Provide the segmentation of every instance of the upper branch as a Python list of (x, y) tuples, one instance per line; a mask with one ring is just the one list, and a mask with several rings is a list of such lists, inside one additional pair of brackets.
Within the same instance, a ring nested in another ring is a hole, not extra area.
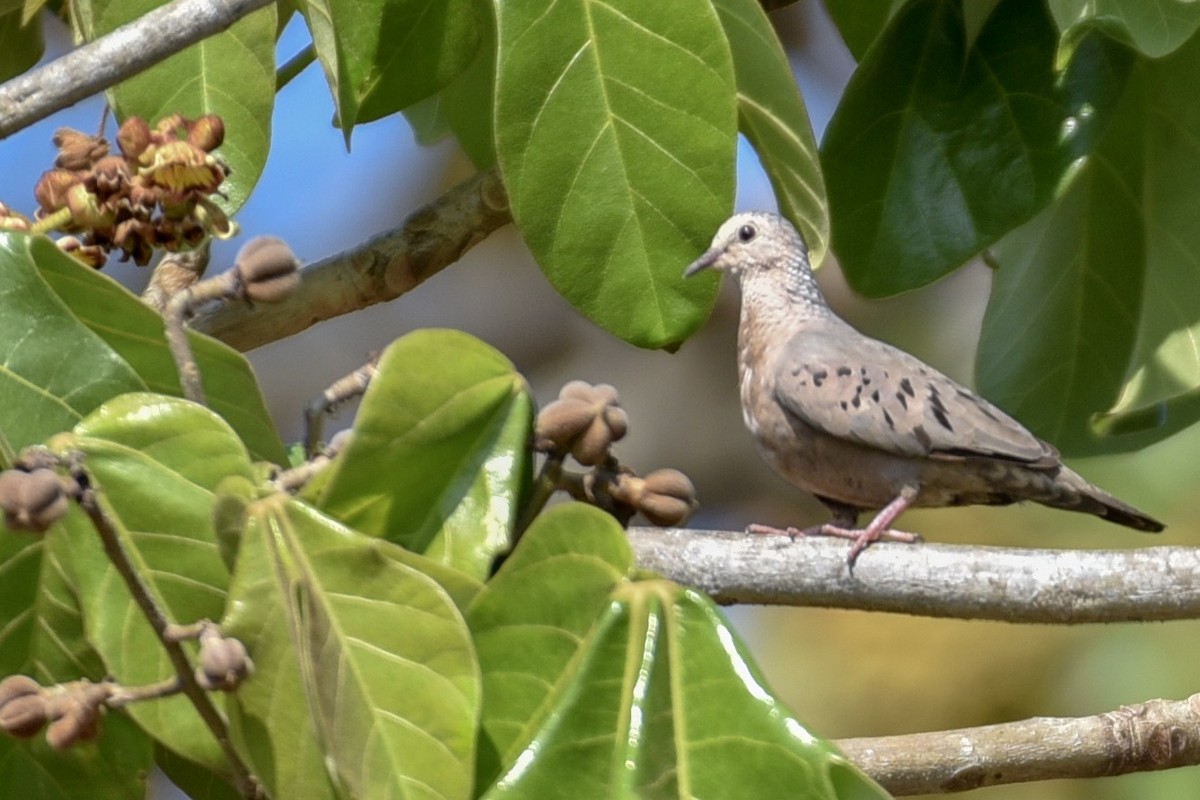
[(498, 173), (494, 169), (481, 172), (410, 215), (400, 227), (303, 269), (299, 289), (285, 301), (269, 306), (228, 305), (197, 315), (192, 326), (244, 351), (290, 336), (324, 320), (401, 296), (461, 257), (463, 253), (498, 228), (511, 221), (507, 198)]
[(851, 573), (846, 564), (847, 544), (839, 540), (676, 529), (633, 528), (629, 532), (639, 565), (711, 594), (718, 602), (815, 606), (908, 613), (927, 616), (1042, 623), (1075, 623), (1190, 619), (1200, 618), (1200, 548), (1157, 547), (1112, 551), (1042, 550), (939, 544), (875, 544), (862, 555)]
[(0, 140), (58, 111), (129, 78), (191, 45), (228, 28), (239, 19), (270, 4), (273, 0), (175, 0), (43, 66), (0, 85)]

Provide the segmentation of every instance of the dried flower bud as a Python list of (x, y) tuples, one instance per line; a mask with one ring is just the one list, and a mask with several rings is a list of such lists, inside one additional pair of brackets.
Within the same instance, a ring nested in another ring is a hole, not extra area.
[(42, 533), (65, 515), (68, 505), (68, 500), (58, 475), (51, 469), (39, 468), (29, 472), (12, 469), (0, 473), (0, 508), (4, 513), (6, 526), (11, 530), (19, 530)]
[(55, 242), (59, 249), (81, 262), (96, 269), (102, 268), (108, 259), (104, 248), (97, 245), (84, 245), (76, 236), (63, 236)]
[(0, 682), (0, 729), (12, 736), (20, 738), (28, 738), (37, 734), (47, 722), (48, 717), (45, 699), (42, 693), (42, 687), (33, 679), (23, 675), (12, 675)]
[(622, 438), (627, 433), (627, 414), (619, 407), (616, 389), (608, 384), (591, 385), (577, 379), (566, 384), (560, 392), (559, 399), (547, 405), (538, 416), (535, 428), (535, 447), (540, 450), (567, 450), (583, 465), (592, 466), (601, 462), (607, 455), (612, 443)]
[(290, 249), (281, 239), (271, 236), (260, 236), (249, 241), (238, 254), (234, 268), (242, 282), (247, 298), (254, 302), (272, 303), (281, 301), (294, 292), (300, 282), (299, 263)]
[(70, 128), (59, 128), (52, 140), (59, 150), (55, 166), (69, 170), (85, 170), (90, 168), (94, 163), (108, 154), (109, 148), (107, 141), (101, 137), (89, 135)]
[(125, 158), (118, 156), (108, 156), (98, 161), (93, 167), (92, 171), (97, 189), (103, 194), (113, 194), (123, 191), (130, 181), (131, 175), (128, 163)]
[(32, 224), (30, 220), (22, 214), (11, 209), (6, 205), (0, 202), (0, 230), (25, 231), (29, 231)]
[(149, 126), (145, 119), (138, 117), (129, 117), (121, 126), (117, 135), (117, 143), (122, 153), (129, 159), (138, 160), (151, 144), (152, 136)]
[(90, 741), (98, 735), (102, 710), (101, 706), (88, 703), (76, 697), (69, 697), (60, 708), (61, 716), (51, 722), (46, 731), (47, 743), (55, 750), (64, 750), (82, 741)]
[(209, 691), (233, 691), (253, 672), (253, 664), (242, 642), (236, 638), (224, 637), (213, 628), (211, 633), (202, 634), (200, 640), (199, 664), (195, 672), (196, 681), (203, 688)]
[(43, 173), (34, 189), (35, 198), (42, 209), (47, 212), (52, 212), (67, 206), (67, 193), (75, 185), (81, 183), (81, 178), (77, 173), (64, 169), (52, 169)]
[(640, 512), (654, 525), (663, 526), (679, 525), (686, 520), (695, 506), (694, 487), (689, 478), (681, 472), (672, 468), (653, 471), (643, 479), (631, 474), (619, 474), (609, 492), (615, 500)]
[(164, 143), (171, 140), (185, 139), (187, 135), (187, 120), (181, 114), (175, 113), (162, 118), (156, 123), (154, 130), (160, 143)]
[(687, 520), (696, 505), (694, 485), (684, 473), (673, 469), (661, 469), (650, 473), (644, 479), (645, 494), (637, 507), (652, 524), (659, 526), (671, 526), (681, 524)]
[(594, 415), (593, 407), (584, 400), (570, 398), (557, 400), (548, 404), (537, 414), (534, 432), (535, 448), (540, 451), (565, 450), (569, 449), (571, 443), (591, 425)]
[(214, 150), (222, 144), (225, 132), (223, 121), (219, 115), (207, 114), (193, 121), (188, 128), (187, 140), (195, 147), (207, 152)]

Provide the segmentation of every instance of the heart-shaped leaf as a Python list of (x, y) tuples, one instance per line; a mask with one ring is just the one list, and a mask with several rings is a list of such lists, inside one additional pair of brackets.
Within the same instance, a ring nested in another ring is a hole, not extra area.
[(425, 330), (407, 335), (386, 349), (356, 418), (352, 438), (320, 484), (314, 500), (318, 507), (363, 533), (382, 537), (484, 579), (496, 554), (507, 549), (518, 500), (529, 480), (528, 443), (533, 405), (524, 381), (508, 360), (487, 345), (461, 331)]

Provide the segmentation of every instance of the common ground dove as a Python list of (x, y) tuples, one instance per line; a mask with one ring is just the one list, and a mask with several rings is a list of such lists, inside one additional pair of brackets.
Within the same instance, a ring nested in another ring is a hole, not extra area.
[[(788, 481), (816, 496), (833, 513), (833, 522), (801, 530), (752, 525), (749, 531), (836, 536), (851, 539), (850, 564), (870, 543), (883, 539), (912, 542), (917, 536), (890, 527), (906, 508), (978, 504), (1001, 505), (1028, 500), (1057, 508), (1089, 513), (1141, 531), (1158, 532), (1165, 526), (1089, 483), (1061, 462), (1058, 451), (994, 405), (906, 352), (863, 335), (831, 311), (814, 278), (803, 239), (789, 222), (776, 214), (755, 212), (735, 215), (720, 227), (709, 250), (686, 269), (685, 277), (709, 268), (731, 273), (743, 293), (737, 350), (743, 418), (768, 463)], [(879, 510), (865, 529), (856, 527), (860, 512)]]

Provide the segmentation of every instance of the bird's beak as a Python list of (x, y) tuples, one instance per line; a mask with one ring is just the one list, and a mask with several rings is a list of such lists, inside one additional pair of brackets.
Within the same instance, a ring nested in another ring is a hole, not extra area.
[(704, 270), (712, 267), (718, 260), (723, 253), (722, 249), (714, 247), (710, 249), (689, 265), (683, 272), (683, 277), (688, 278)]

